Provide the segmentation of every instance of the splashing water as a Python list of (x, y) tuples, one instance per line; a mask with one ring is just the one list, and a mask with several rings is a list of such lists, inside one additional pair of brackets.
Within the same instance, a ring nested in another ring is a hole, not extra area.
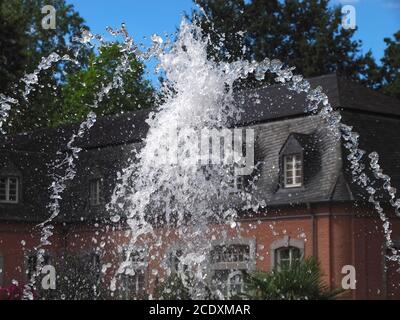
[[(233, 95), (233, 85), (236, 80), (247, 77), (251, 73), (255, 74), (256, 79), (263, 80), (267, 71), (276, 75), (276, 81), (287, 85), (290, 91), (307, 93), (308, 106), (306, 112), (317, 114), (325, 120), (332, 135), (338, 139), (342, 137), (347, 142), (345, 146), (350, 152), (348, 158), (351, 162), (354, 181), (366, 189), (371, 195), (369, 201), (373, 203), (383, 222), (386, 244), (392, 253), (391, 260), (400, 261), (397, 252), (393, 247), (389, 221), (383, 210), (373, 196), (374, 192), (370, 185), (371, 181), (363, 172), (360, 163), (364, 152), (358, 148), (358, 135), (349, 127), (341, 123), (340, 115), (333, 110), (321, 87), (312, 90), (308, 81), (292, 73), (293, 68), (285, 68), (280, 61), (266, 59), (260, 63), (250, 63), (246, 61), (239, 61), (232, 63), (216, 63), (207, 59), (207, 44), (202, 38), (200, 28), (183, 22), (177, 40), (170, 51), (159, 56), (160, 64), (169, 82), (165, 89), (167, 100), (148, 121), (150, 128), (143, 147), (137, 154), (135, 159), (120, 178), (109, 207), (113, 215), (112, 220), (116, 222), (120, 220), (119, 212), (126, 212), (127, 223), (131, 229), (131, 244), (124, 263), (120, 267), (116, 273), (125, 273), (130, 266), (130, 256), (136, 244), (145, 241), (147, 234), (157, 237), (154, 225), (160, 224), (172, 228), (185, 243), (185, 256), (180, 260), (193, 271), (196, 284), (193, 288), (192, 297), (204, 298), (204, 288), (212, 236), (218, 229), (216, 225), (228, 223), (233, 228), (237, 227), (235, 221), (239, 212), (252, 209), (255, 213), (262, 203), (250, 193), (240, 193), (235, 202), (230, 185), (233, 179), (231, 168), (224, 166), (201, 166), (196, 156), (198, 149), (198, 140), (196, 134), (203, 129), (228, 128), (230, 119), (238, 119), (242, 110), (238, 108)], [(376, 153), (370, 153), (371, 162), (370, 166), (376, 177), (385, 180), (385, 188), (390, 194), (392, 205), (398, 214), (399, 203), (395, 198), (395, 189), (390, 186), (390, 178), (383, 174), (379, 166)], [(171, 164), (167, 156), (178, 155), (178, 163)], [(177, 131), (183, 138), (176, 143)], [(115, 277), (112, 289), (115, 290)]]
[[(321, 88), (312, 89), (308, 81), (293, 73), (293, 68), (287, 68), (278, 60), (266, 59), (260, 63), (244, 61), (229, 63), (218, 63), (207, 58), (207, 42), (198, 26), (183, 21), (176, 40), (171, 46), (159, 36), (152, 35), (153, 46), (142, 52), (128, 34), (124, 25), (120, 30), (107, 29), (112, 36), (124, 36), (123, 44), (118, 44), (123, 55), (112, 82), (104, 85), (91, 106), (92, 110), (67, 144), (68, 152), (56, 167), (65, 169), (65, 175), (55, 176), (51, 186), (52, 194), (49, 206), (50, 218), (41, 224), (41, 240), (37, 248), (39, 257), (38, 261), (43, 261), (44, 247), (51, 245), (52, 222), (58, 215), (66, 181), (75, 178), (75, 168), (80, 148), (72, 146), (76, 139), (81, 138), (96, 122), (95, 110), (99, 101), (112, 90), (122, 88), (122, 74), (129, 71), (130, 56), (146, 59), (156, 57), (159, 61), (159, 68), (165, 72), (166, 81), (161, 89), (165, 99), (156, 112), (150, 114), (148, 121), (149, 130), (141, 149), (136, 151), (131, 161), (119, 176), (111, 201), (107, 206), (112, 223), (126, 223), (130, 229), (130, 238), (124, 261), (117, 269), (110, 287), (112, 291), (116, 290), (116, 282), (120, 274), (133, 274), (131, 259), (136, 248), (144, 246), (162, 261), (160, 246), (171, 237), (184, 242), (185, 248), (181, 261), (188, 268), (180, 272), (182, 279), (193, 283), (190, 294), (194, 298), (203, 298), (207, 296), (208, 261), (212, 238), (220, 230), (219, 226), (227, 224), (231, 229), (239, 229), (237, 222), (239, 213), (251, 211), (255, 213), (265, 204), (249, 191), (237, 192), (233, 186), (236, 170), (242, 166), (243, 150), (237, 148), (225, 156), (228, 162), (211, 161), (208, 146), (202, 138), (202, 133), (221, 132), (242, 146), (244, 140), (241, 131), (230, 131), (231, 123), (239, 119), (243, 111), (235, 101), (234, 83), (254, 73), (256, 80), (263, 80), (267, 72), (274, 74), (277, 81), (296, 93), (306, 92), (308, 102), (306, 112), (318, 115), (325, 120), (332, 135), (345, 141), (354, 181), (367, 191), (370, 196), (369, 201), (373, 204), (383, 223), (386, 245), (391, 251), (389, 259), (400, 262), (400, 256), (393, 244), (389, 219), (375, 196), (376, 188), (371, 185), (380, 179), (396, 213), (400, 217), (400, 199), (396, 199), (396, 189), (391, 186), (389, 176), (384, 174), (379, 164), (379, 156), (375, 151), (369, 154), (369, 167), (375, 176), (368, 177), (362, 164), (365, 151), (359, 149), (358, 143), (359, 137), (350, 127), (341, 123), (340, 115), (334, 111)], [(38, 74), (60, 60), (74, 60), (54, 54), (43, 60), (36, 70), (22, 79), (26, 86), (22, 96), (27, 99), (33, 85), (38, 82)], [(19, 104), (17, 99), (0, 95), (0, 132), (12, 107)], [(78, 41), (83, 45), (91, 45), (92, 39), (99, 40), (100, 46), (107, 45), (102, 37), (93, 35), (86, 31)], [(246, 131), (246, 146), (251, 144), (252, 131)], [(24, 297), (31, 299), (32, 295), (27, 288)], [(39, 264), (31, 283), (41, 271)], [(217, 297), (225, 297), (220, 293), (216, 292)]]

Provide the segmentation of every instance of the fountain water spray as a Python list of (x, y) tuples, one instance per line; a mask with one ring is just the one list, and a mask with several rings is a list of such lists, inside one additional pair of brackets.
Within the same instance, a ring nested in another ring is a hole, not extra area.
[[(124, 26), (119, 30), (108, 29), (113, 36), (124, 36), (124, 42), (118, 45), (124, 54), (112, 83), (105, 85), (92, 105), (93, 109), (67, 144), (68, 150), (66, 157), (56, 167), (65, 167), (65, 174), (53, 178), (51, 202), (49, 206), (50, 218), (39, 225), (42, 229), (41, 243), (37, 246), (39, 257), (44, 255), (44, 247), (51, 244), (52, 227), (51, 223), (59, 213), (59, 205), (67, 180), (72, 180), (76, 174), (74, 166), (81, 148), (72, 146), (76, 138), (80, 138), (94, 125), (96, 118), (94, 111), (98, 102), (112, 89), (121, 88), (121, 73), (129, 71), (130, 57), (145, 59), (158, 58), (160, 68), (165, 72), (166, 80), (161, 89), (165, 100), (147, 120), (150, 128), (141, 148), (120, 175), (111, 200), (107, 207), (113, 223), (126, 223), (130, 229), (130, 238), (124, 261), (117, 269), (110, 287), (112, 291), (116, 290), (117, 277), (122, 274), (135, 274), (130, 260), (137, 247), (147, 243), (148, 250), (156, 251), (161, 240), (158, 228), (171, 229), (185, 244), (185, 252), (181, 259), (191, 273), (189, 277), (185, 271), (180, 272), (181, 277), (193, 283), (191, 294), (192, 298), (204, 298), (207, 294), (207, 268), (211, 244), (209, 240), (216, 231), (213, 226), (229, 223), (231, 228), (237, 228), (236, 221), (240, 212), (251, 210), (255, 213), (265, 205), (249, 190), (237, 193), (232, 184), (235, 179), (235, 169), (241, 164), (237, 162), (218, 164), (200, 161), (194, 150), (199, 150), (199, 135), (202, 130), (229, 130), (231, 124), (240, 118), (241, 113), (246, 111), (244, 106), (238, 106), (234, 94), (234, 85), (237, 80), (247, 78), (249, 74), (254, 74), (257, 80), (263, 80), (267, 71), (275, 75), (277, 82), (286, 85), (288, 89), (297, 93), (306, 93), (308, 103), (305, 112), (318, 115), (325, 120), (331, 134), (345, 141), (354, 181), (369, 193), (370, 201), (382, 220), (386, 245), (391, 253), (389, 259), (400, 262), (400, 255), (393, 246), (389, 219), (375, 196), (376, 190), (373, 186), (374, 181), (382, 180), (384, 189), (389, 195), (391, 205), (399, 217), (400, 199), (396, 199), (396, 189), (391, 186), (389, 176), (384, 174), (378, 162), (379, 157), (375, 151), (369, 154), (369, 167), (374, 176), (369, 177), (362, 162), (366, 152), (358, 148), (359, 136), (350, 127), (341, 123), (340, 115), (332, 109), (327, 97), (320, 87), (312, 89), (308, 81), (293, 73), (294, 68), (286, 67), (277, 59), (272, 60), (266, 59), (261, 62), (236, 61), (232, 63), (216, 62), (207, 57), (207, 40), (198, 26), (183, 21), (176, 40), (171, 46), (156, 35), (152, 36), (153, 46), (143, 52), (134, 43)], [(43, 60), (33, 74), (25, 76), (22, 80), (26, 85), (23, 97), (27, 99), (40, 71), (49, 68), (52, 63), (65, 59), (54, 54)], [(11, 107), (19, 104), (17, 99), (0, 95), (0, 129), (7, 119)], [(84, 45), (88, 45), (94, 38), (100, 42), (100, 47), (106, 44), (102, 37), (93, 35), (86, 31), (80, 41)], [(33, 298), (27, 289), (26, 298)], [(230, 155), (235, 159), (239, 159), (234, 152)], [(33, 281), (40, 271), (40, 264)], [(168, 161), (173, 157), (179, 161)]]

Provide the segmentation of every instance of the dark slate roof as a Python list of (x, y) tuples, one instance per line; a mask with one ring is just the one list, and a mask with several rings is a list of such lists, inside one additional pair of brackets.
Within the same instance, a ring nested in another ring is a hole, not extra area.
[[(134, 112), (128, 112), (115, 116), (100, 117), (96, 120), (96, 124), (90, 129), (89, 133), (84, 138), (79, 140), (79, 146), (85, 149), (136, 142), (141, 141), (147, 132), (148, 126), (145, 120), (147, 119), (151, 110), (147, 109)], [(52, 154), (60, 150), (65, 150), (66, 144), (70, 138), (79, 128), (79, 124), (72, 124), (70, 125), (64, 125), (58, 128), (52, 129), (42, 129), (32, 132), (27, 132), (15, 135), (7, 136), (0, 140), (0, 149), (2, 145), (7, 147), (7, 149), (32, 152), (40, 152)]]
[(0, 175), (3, 174), (2, 168), (7, 170), (12, 167), (17, 169), (12, 171), (13, 176), (18, 176), (20, 183), (20, 188), (22, 185), (22, 199), (16, 204), (0, 204), (0, 220), (17, 221), (21, 220), (34, 222), (43, 221), (47, 211), (46, 206), (49, 201), (50, 194), (47, 187), (50, 185), (51, 181), (48, 175), (48, 168), (46, 164), (50, 159), (46, 154), (41, 153), (25, 152), (9, 151), (0, 149)]
[[(359, 140), (360, 148), (366, 151), (365, 158), (369, 164), (368, 154), (375, 151), (379, 154), (379, 163), (384, 173), (390, 175), (392, 186), (400, 188), (400, 132), (399, 128), (400, 124), (400, 117), (372, 114), (367, 114), (359, 112), (354, 112), (344, 111), (341, 113), (343, 122), (352, 126), (354, 131), (358, 132), (360, 136)], [(344, 166), (344, 174), (354, 197), (362, 197), (362, 191), (352, 182), (351, 174), (349, 170), (349, 166)], [(343, 157), (346, 157), (347, 152), (343, 146)], [(367, 169), (367, 174), (372, 175)], [(382, 186), (382, 181), (378, 185)], [(400, 108), (400, 104), (397, 106)]]
[[(370, 112), (383, 114), (400, 116), (400, 102), (399, 100), (374, 91), (359, 84), (339, 77), (335, 74), (331, 74), (310, 79), (308, 80), (313, 88), (321, 86), (328, 97), (332, 107), (339, 109), (355, 111)], [(241, 124), (245, 124), (262, 122), (304, 115), (306, 106), (305, 93), (298, 94), (281, 85), (272, 85), (272, 86), (250, 90), (238, 98), (238, 103), (244, 112), (241, 120)]]
[[(71, 182), (69, 182), (67, 192), (63, 195), (62, 210), (61, 218), (65, 221), (86, 220), (96, 217), (102, 218), (105, 212), (104, 207), (107, 203), (115, 185), (117, 173), (127, 166), (129, 157), (133, 157), (132, 152), (136, 150), (140, 147), (139, 142), (127, 145), (123, 144), (101, 148), (94, 148), (82, 151), (78, 162), (76, 178)], [(100, 179), (101, 193), (100, 206), (89, 206), (89, 188), (90, 180)]]
[[(340, 162), (339, 151), (340, 153), (340, 144), (336, 142), (332, 135), (329, 134), (327, 128), (323, 124), (323, 120), (318, 116), (311, 116), (309, 117), (300, 117), (258, 124), (254, 126), (257, 132), (256, 149), (256, 160), (259, 164), (259, 180), (257, 184), (259, 195), (268, 204), (272, 204), (276, 205), (281, 204), (324, 201), (328, 201), (339, 172)], [(306, 167), (313, 170), (305, 171), (305, 180), (302, 187), (298, 188), (283, 188), (281, 181), (281, 162), (280, 151), (287, 140), (289, 136), (293, 135), (294, 131), (297, 137), (303, 137), (307, 136), (315, 141), (315, 153), (304, 162), (307, 162)]]
[[(233, 125), (238, 126), (250, 126), (256, 129), (256, 159), (259, 177), (256, 194), (270, 205), (283, 205), (308, 202), (335, 201), (347, 201), (366, 197), (353, 183), (347, 168), (346, 151), (341, 144), (335, 141), (328, 132), (324, 123), (318, 116), (304, 117), (305, 101), (304, 95), (291, 92), (279, 85), (275, 85), (248, 91), (236, 101), (244, 110), (241, 120)], [(61, 220), (72, 221), (97, 217), (103, 212), (103, 208), (91, 208), (88, 204), (89, 181), (97, 177), (102, 177), (103, 203), (107, 202), (115, 183), (116, 175), (126, 164), (131, 152), (140, 146), (140, 142), (149, 129), (146, 120), (152, 110), (143, 110), (136, 112), (129, 112), (116, 116), (99, 118), (85, 139), (77, 140), (77, 145), (83, 148), (78, 163), (77, 176), (63, 195)], [(400, 133), (398, 129), (400, 122), (400, 104), (398, 100), (383, 95), (333, 75), (328, 75), (309, 79), (313, 87), (320, 85), (328, 96), (333, 107), (339, 110), (343, 117), (343, 122), (354, 127), (360, 134), (361, 147), (369, 152), (376, 151), (381, 155), (383, 169), (393, 177), (393, 185), (400, 185), (400, 153), (399, 149)], [(20, 169), (23, 183), (23, 202), (17, 205), (0, 204), (0, 219), (41, 221), (48, 216), (46, 205), (49, 200), (48, 186), (52, 183), (48, 175), (53, 167), (48, 165), (55, 159), (56, 151), (65, 149), (66, 143), (79, 125), (67, 125), (56, 129), (46, 129), (0, 138), (0, 169), (10, 163)], [(293, 137), (303, 148), (307, 154), (304, 186), (300, 188), (286, 189), (280, 187), (280, 159), (279, 154), (289, 137)]]

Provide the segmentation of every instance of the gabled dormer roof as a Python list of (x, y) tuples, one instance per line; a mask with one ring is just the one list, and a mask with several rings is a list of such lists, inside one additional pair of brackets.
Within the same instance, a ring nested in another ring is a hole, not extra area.
[(312, 133), (308, 134), (296, 132), (291, 132), (293, 133), (290, 133), (287, 139), (281, 149), (279, 153), (279, 154), (284, 155), (307, 152), (311, 149), (314, 144), (314, 140), (315, 140), (314, 136)]

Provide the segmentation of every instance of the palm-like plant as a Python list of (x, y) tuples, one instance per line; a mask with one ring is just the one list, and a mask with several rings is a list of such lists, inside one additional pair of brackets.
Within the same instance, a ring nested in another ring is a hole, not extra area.
[(275, 269), (270, 272), (256, 272), (248, 275), (246, 279), (246, 291), (243, 295), (245, 298), (261, 300), (311, 300), (328, 299), (332, 298), (338, 294), (340, 290), (330, 290), (328, 286), (322, 281), (322, 276), (318, 262), (313, 258), (309, 258), (302, 261), (295, 261), (289, 266), (283, 267), (280, 269)]

